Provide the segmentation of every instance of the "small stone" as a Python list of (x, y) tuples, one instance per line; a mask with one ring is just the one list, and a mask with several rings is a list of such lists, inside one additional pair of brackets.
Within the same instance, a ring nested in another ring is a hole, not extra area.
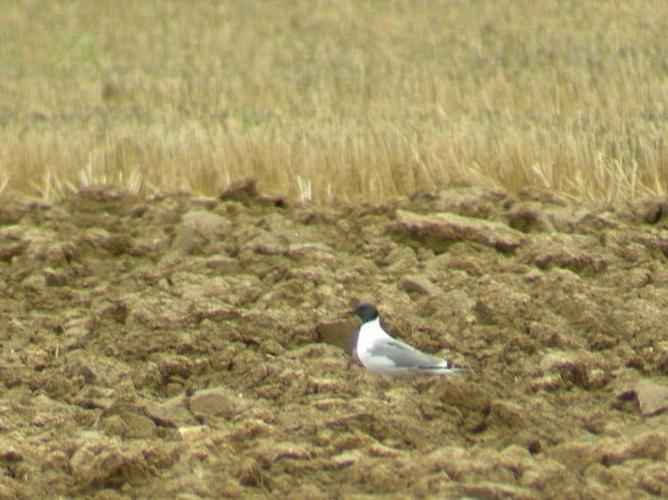
[(226, 218), (215, 213), (204, 210), (194, 210), (183, 215), (182, 220), (184, 225), (188, 225), (193, 227), (202, 235), (211, 240), (224, 235), (229, 230), (229, 223)]
[(189, 426), (181, 427), (177, 430), (182, 441), (189, 442), (197, 441), (208, 435), (210, 428), (205, 425), (199, 425), (195, 426)]
[(249, 403), (231, 392), (232, 391), (224, 387), (216, 387), (197, 391), (190, 399), (190, 411), (195, 415), (199, 417), (221, 416), (228, 419), (232, 418), (248, 408)]
[(417, 276), (408, 276), (401, 281), (401, 286), (403, 290), (410, 293), (412, 292), (424, 295), (436, 295), (441, 293), (441, 289), (426, 277), (422, 276)]
[(146, 415), (155, 421), (158, 425), (170, 427), (177, 427), (195, 423), (193, 416), (188, 410), (186, 406), (186, 397), (182, 394), (160, 403), (151, 401), (144, 406), (144, 411)]
[(121, 411), (121, 413), (108, 416), (101, 421), (100, 428), (104, 430), (106, 434), (120, 437), (123, 439), (149, 439), (154, 436), (156, 425), (152, 420), (144, 415), (131, 411)]
[(642, 380), (636, 384), (634, 389), (636, 393), (641, 413), (644, 416), (650, 416), (659, 414), (668, 410), (668, 386), (662, 385), (650, 380)]
[(220, 240), (229, 230), (229, 223), (226, 218), (218, 214), (204, 210), (193, 210), (183, 215), (182, 222), (178, 228), (172, 246), (178, 249), (185, 254), (191, 254), (199, 252), (208, 244), (213, 241)]
[(161, 374), (165, 377), (179, 376), (184, 377), (189, 377), (195, 369), (195, 362), (189, 358), (182, 355), (164, 354), (155, 360), (159, 369)]

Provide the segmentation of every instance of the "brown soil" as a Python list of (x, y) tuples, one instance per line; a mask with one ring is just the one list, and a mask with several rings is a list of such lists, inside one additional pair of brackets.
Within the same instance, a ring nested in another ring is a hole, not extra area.
[[(554, 196), (531, 192), (517, 196), (466, 188), (376, 206), (316, 207), (257, 196), (249, 184), (215, 199), (181, 194), (144, 199), (108, 190), (90, 190), (55, 204), (7, 198), (0, 199), (0, 430), (0, 497), (178, 498), (291, 496), (295, 498), (320, 498), (364, 494), (491, 498), (668, 496), (668, 203), (652, 200), (621, 210), (580, 206)], [(363, 371), (345, 353), (354, 324), (338, 321), (338, 315), (360, 300), (377, 302), (390, 331), (413, 344), (472, 367), (469, 375), (394, 380)]]

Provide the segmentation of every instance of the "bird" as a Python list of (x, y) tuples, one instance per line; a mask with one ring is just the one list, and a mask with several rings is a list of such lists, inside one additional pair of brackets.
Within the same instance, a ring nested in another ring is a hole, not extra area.
[(456, 365), (440, 357), (425, 353), (410, 345), (389, 335), (381, 326), (379, 313), (375, 305), (363, 302), (350, 312), (357, 315), (362, 322), (358, 332), (356, 347), (356, 354), (362, 365), (369, 371), (387, 375), (402, 376), (400, 375), (433, 374), (442, 375), (463, 372), (469, 370), (465, 367)]

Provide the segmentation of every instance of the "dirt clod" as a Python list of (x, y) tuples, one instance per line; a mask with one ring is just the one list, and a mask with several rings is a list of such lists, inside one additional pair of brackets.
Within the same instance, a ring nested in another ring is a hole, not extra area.
[(397, 223), (396, 230), (417, 238), (429, 247), (439, 250), (454, 241), (469, 241), (481, 243), (503, 251), (515, 250), (521, 243), (522, 239), (521, 233), (500, 222), (461, 216), (456, 214), (444, 212), (433, 214), (418, 214), (400, 209), (397, 213)]

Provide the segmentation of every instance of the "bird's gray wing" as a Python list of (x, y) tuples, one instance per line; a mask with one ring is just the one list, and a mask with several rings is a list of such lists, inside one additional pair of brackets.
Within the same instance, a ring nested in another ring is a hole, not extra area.
[(383, 357), (392, 361), (397, 368), (421, 368), (426, 369), (437, 366), (443, 366), (445, 362), (442, 358), (424, 353), (400, 340), (394, 339), (389, 340), (385, 339), (374, 343), (369, 351), (372, 356)]

